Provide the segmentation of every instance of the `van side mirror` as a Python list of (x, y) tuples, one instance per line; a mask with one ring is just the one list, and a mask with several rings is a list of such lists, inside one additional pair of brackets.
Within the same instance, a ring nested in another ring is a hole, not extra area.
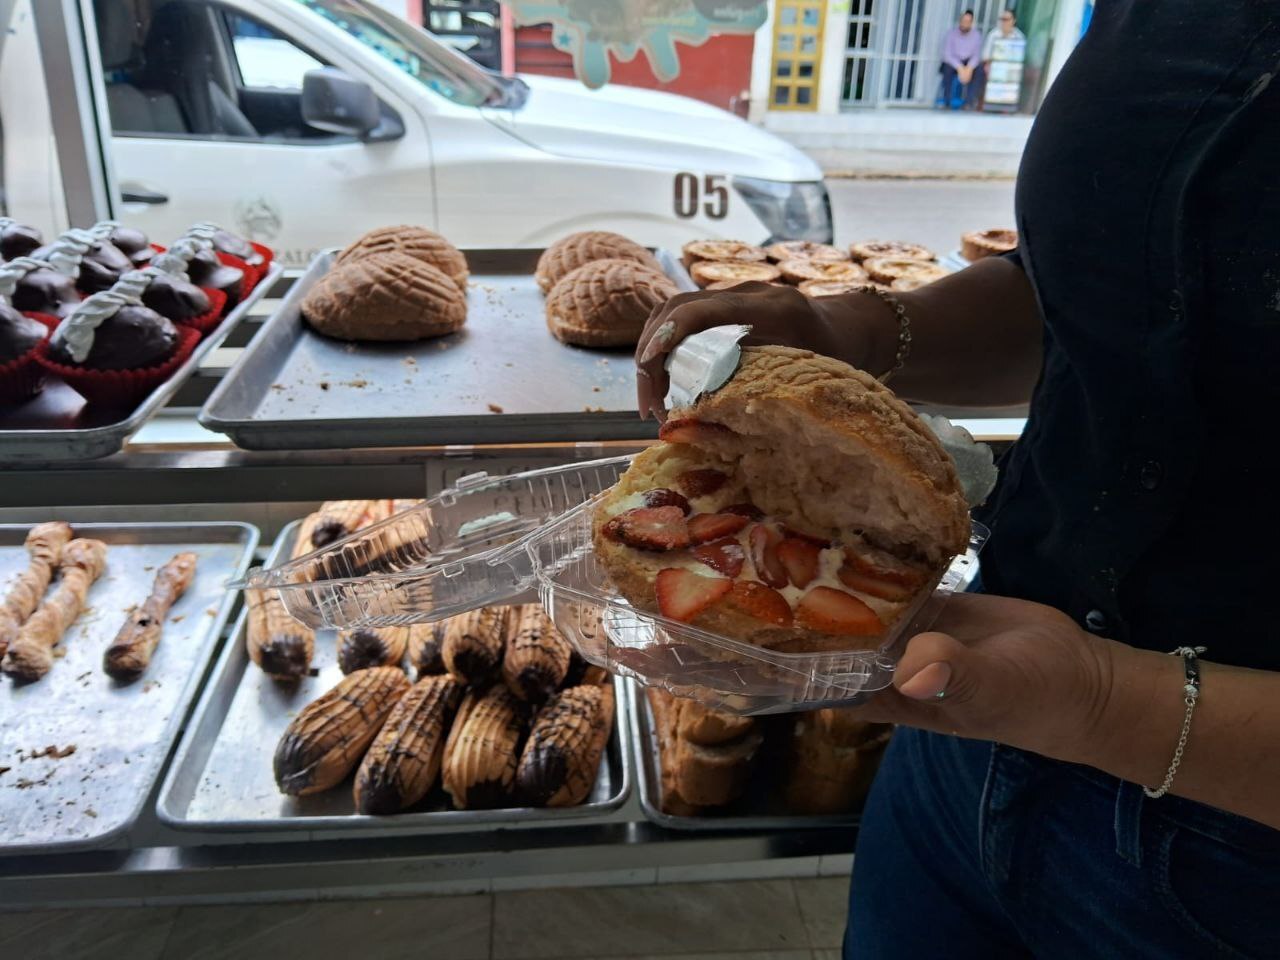
[(338, 68), (324, 67), (310, 70), (304, 74), (301, 101), (302, 118), (309, 126), (331, 133), (363, 138), (378, 126), (381, 118), (379, 102), (371, 87), (367, 83), (353, 78)]

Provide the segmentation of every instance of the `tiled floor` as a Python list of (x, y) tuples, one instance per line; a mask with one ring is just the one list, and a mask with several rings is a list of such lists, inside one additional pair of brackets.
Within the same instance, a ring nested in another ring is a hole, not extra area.
[(0, 956), (38, 960), (213, 960), (224, 957), (239, 960), (345, 960), (349, 958), (459, 960), (838, 960), (848, 882), (846, 878), (816, 878), (509, 891), (468, 896), (256, 905), (0, 913)]

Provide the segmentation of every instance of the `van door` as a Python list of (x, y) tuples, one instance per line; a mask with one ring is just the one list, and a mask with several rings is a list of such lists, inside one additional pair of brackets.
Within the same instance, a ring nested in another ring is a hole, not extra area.
[(341, 245), (371, 227), (400, 222), (435, 224), (429, 145), (418, 115), (374, 86), (383, 104), (383, 124), (364, 140), (310, 128), (301, 117), (301, 92), (304, 73), (329, 63), (278, 27), (232, 3), (185, 0), (132, 4), (98, 0), (94, 4), (112, 132), (115, 172), (123, 203), (119, 218), (146, 231), (158, 243), (167, 243), (199, 219), (213, 220), (274, 247), (284, 265), (304, 266), (316, 250)]

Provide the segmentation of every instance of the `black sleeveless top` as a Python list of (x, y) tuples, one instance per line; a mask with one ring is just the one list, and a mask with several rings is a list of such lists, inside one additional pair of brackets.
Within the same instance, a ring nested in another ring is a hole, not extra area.
[(982, 563), (985, 590), (1052, 604), (1097, 633), (1148, 649), (1167, 651), (1184, 644), (1206, 645), (1211, 661), (1278, 670), (1280, 664), (1280, 527), (1280, 2), (1234, 0), (1208, 5), (1192, 0), (1098, 0), (1091, 26), (1046, 98), (1026, 146), (1016, 193), (1019, 259), (1036, 289), (1045, 324), (1044, 362), (1025, 433), (1004, 458), (998, 490), (977, 515), (994, 530)]

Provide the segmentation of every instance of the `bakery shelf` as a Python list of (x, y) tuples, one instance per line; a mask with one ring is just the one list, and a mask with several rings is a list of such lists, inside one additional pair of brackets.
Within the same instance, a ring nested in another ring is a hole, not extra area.
[[(546, 329), (543, 297), (533, 277), (539, 249), (465, 250), (471, 270), (466, 327), (453, 335), (412, 343), (347, 343), (315, 334), (301, 320), (300, 301), (331, 267), (336, 252), (320, 253), (215, 390), (199, 415), (202, 425), (225, 434), (244, 449), (358, 448), (451, 443), (495, 443), (650, 438), (656, 436), (657, 423), (639, 420), (635, 410), (634, 368), (631, 349), (584, 349), (561, 344)], [(674, 275), (678, 264), (663, 250), (657, 256)]]
[(0, 412), (0, 463), (81, 461), (104, 457), (121, 450), (128, 438), (170, 401), (203, 361), (255, 307), (281, 277), (281, 268), (273, 264), (259, 283), (195, 348), (191, 355), (175, 372), (132, 410), (122, 417), (120, 411), (98, 410), (65, 384), (53, 378), (39, 395), (21, 406)]

